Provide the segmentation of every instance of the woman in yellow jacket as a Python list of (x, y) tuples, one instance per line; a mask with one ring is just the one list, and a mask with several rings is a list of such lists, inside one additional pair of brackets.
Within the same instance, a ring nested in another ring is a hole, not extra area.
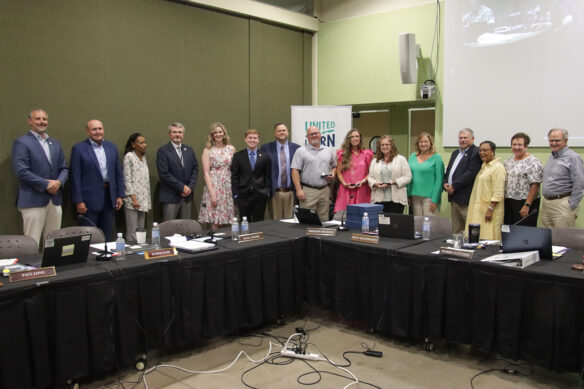
[(479, 151), (479, 155), (483, 163), (481, 168), (475, 179), (469, 204), (466, 225), (468, 231), (468, 224), (480, 224), (480, 239), (497, 240), (501, 240), (501, 228), (504, 218), (504, 194), (506, 171), (499, 158), (495, 157), (496, 145), (490, 141), (485, 141), (480, 144)]

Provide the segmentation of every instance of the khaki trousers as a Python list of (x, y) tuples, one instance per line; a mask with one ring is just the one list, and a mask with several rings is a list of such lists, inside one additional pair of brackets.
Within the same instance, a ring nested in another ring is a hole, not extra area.
[(462, 205), (452, 202), (451, 203), (451, 210), (452, 232), (455, 233), (463, 233), (466, 229), (466, 222), (468, 207), (468, 205)]
[(569, 197), (553, 200), (547, 200), (542, 196), (541, 203), (541, 218), (542, 226), (547, 228), (562, 227), (574, 227), (576, 216), (577, 218), (578, 207), (574, 210), (572, 210), (569, 204)]
[(23, 224), (23, 233), (35, 239), (38, 245), (40, 245), (42, 235), (42, 242), (46, 239), (47, 234), (52, 231), (61, 229), (62, 209), (60, 205), (54, 205), (51, 200), (47, 205), (43, 207), (19, 208), (22, 216)]
[(330, 188), (327, 184), (327, 186), (321, 189), (313, 189), (303, 185), (302, 189), (306, 196), (305, 200), (299, 202), (301, 208), (315, 209), (317, 211), (319, 218), (322, 222), (329, 220), (330, 199)]
[(274, 192), (273, 196), (270, 200), (268, 204), (268, 209), (272, 219), (276, 220), (285, 219), (289, 219), (293, 218), (294, 202), (294, 195), (292, 191), (286, 192)]
[(418, 196), (411, 196), (413, 212), (415, 216), (435, 216), (436, 214), (435, 212), (431, 212), (430, 210), (431, 198)]

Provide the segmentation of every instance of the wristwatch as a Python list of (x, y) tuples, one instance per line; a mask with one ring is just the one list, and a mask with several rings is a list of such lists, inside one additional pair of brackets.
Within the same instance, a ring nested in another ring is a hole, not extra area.
[(494, 207), (490, 206), (487, 208), (492, 211), (494, 211)]
[(524, 206), (527, 206), (529, 208), (531, 205), (531, 203), (526, 203), (528, 202), (524, 203)]

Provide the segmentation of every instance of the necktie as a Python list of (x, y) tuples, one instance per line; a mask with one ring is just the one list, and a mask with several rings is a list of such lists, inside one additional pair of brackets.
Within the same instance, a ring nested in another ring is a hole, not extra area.
[(250, 159), (252, 170), (255, 168), (256, 159), (255, 156), (255, 152), (251, 152), (250, 155)]
[(280, 161), (280, 168), (281, 174), (280, 179), (281, 177), (281, 187), (286, 188), (288, 187), (287, 182), (286, 156), (285, 154), (284, 145), (281, 146)]
[(177, 147), (176, 149), (180, 159), (182, 165), (184, 168), (184, 161), (182, 152), (181, 147)]

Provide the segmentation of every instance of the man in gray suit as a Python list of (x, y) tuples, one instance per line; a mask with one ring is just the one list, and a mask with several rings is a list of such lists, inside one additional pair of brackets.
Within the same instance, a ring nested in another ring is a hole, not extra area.
[(159, 148), (157, 152), (156, 163), (160, 181), (160, 191), (159, 200), (162, 205), (163, 222), (174, 219), (187, 219), (191, 218), (191, 214), (193, 194), (197, 179), (198, 173), (198, 163), (194, 152), (192, 148), (182, 143), (185, 133), (185, 126), (177, 121), (169, 125), (169, 134), (170, 142)]
[(62, 186), (66, 181), (69, 174), (61, 144), (56, 140), (48, 136), (46, 131), (48, 126), (48, 115), (43, 109), (34, 109), (29, 112), (27, 120), (30, 126), (30, 131), (14, 141), (12, 152), (12, 159), (14, 171), (20, 182), (16, 204), (22, 215), (24, 234), (33, 237), (39, 245), (41, 236), (45, 239), (48, 232), (59, 229), (61, 225), (62, 211)]

